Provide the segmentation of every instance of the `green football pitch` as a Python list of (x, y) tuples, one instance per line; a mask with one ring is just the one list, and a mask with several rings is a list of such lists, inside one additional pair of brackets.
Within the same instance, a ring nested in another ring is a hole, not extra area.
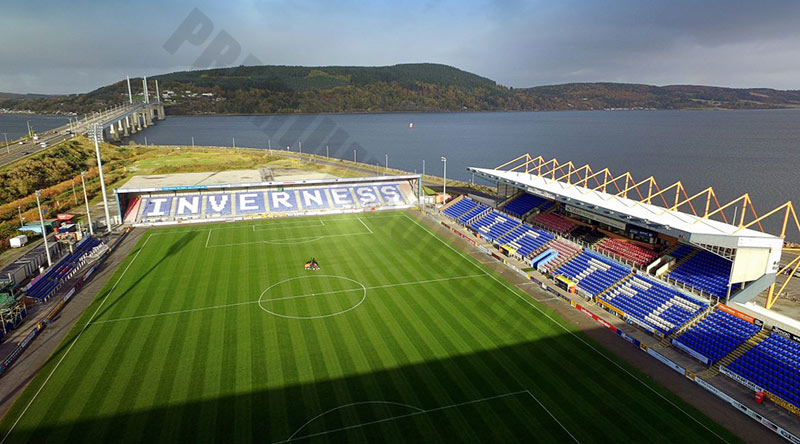
[[(737, 441), (732, 434), (575, 331), (556, 315), (418, 222), (411, 213), (386, 212), (154, 229), (146, 232), (66, 339), (0, 424), (3, 442), (394, 442), (712, 442)], [(322, 266), (317, 272), (303, 269), (312, 257)]]

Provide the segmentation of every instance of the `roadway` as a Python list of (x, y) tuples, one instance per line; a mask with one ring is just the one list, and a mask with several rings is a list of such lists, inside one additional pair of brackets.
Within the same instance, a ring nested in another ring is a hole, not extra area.
[[(123, 104), (86, 117), (78, 122), (61, 126), (44, 132), (38, 133), (38, 140), (29, 140), (19, 143), (11, 144), (7, 149), (4, 145), (0, 147), (0, 167), (5, 166), (29, 156), (42, 152), (63, 141), (73, 138), (77, 134), (86, 134), (94, 123), (102, 124), (122, 118), (128, 113), (143, 104)], [(72, 134), (68, 134), (68, 130), (73, 130)], [(45, 146), (42, 146), (42, 142), (45, 142)]]

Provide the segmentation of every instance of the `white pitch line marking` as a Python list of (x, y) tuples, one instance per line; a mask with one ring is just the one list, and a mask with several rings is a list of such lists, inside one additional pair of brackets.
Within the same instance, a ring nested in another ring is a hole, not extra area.
[(372, 404), (384, 404), (405, 407), (420, 412), (424, 412), (424, 410), (420, 408), (407, 404), (390, 401), (363, 401), (357, 402), (350, 403), (333, 408), (321, 413), (309, 420), (296, 430), (287, 440), (292, 440), (300, 431), (319, 418), (335, 411), (354, 406)]
[[(297, 223), (304, 224), (308, 222), (302, 219), (309, 216), (291, 216), (284, 218), (276, 218), (265, 220), (260, 224), (255, 225), (266, 225), (270, 224), (283, 225), (287, 227), (296, 226)], [(210, 228), (186, 229), (173, 229), (171, 230), (166, 227), (150, 227), (149, 230), (158, 230), (157, 232), (149, 233), (148, 237), (159, 235), (201, 231), (204, 232)], [(247, 229), (248, 226), (252, 226), (252, 221), (246, 225), (243, 223), (249, 221), (238, 221), (234, 222), (216, 222), (210, 225), (233, 225), (225, 227), (214, 227), (209, 229), (215, 230), (240, 229)], [(391, 212), (388, 214), (367, 216), (366, 219), (370, 220), (375, 219), (397, 218), (405, 216), (402, 212)], [(329, 221), (352, 221), (353, 217), (326, 217), (324, 218)], [(301, 219), (296, 221), (289, 220), (294, 218)]]
[(374, 234), (373, 232), (360, 217), (357, 217), (357, 218), (362, 225), (368, 230), (370, 234)]
[[(368, 290), (379, 289), (431, 283), (464, 279), (476, 277), (485, 277), (484, 273), (475, 275), (469, 275), (445, 278), (424, 280), (420, 281), (373, 286), (363, 287)], [(361, 291), (363, 288), (353, 288), (349, 289), (335, 290), (330, 291), (308, 294), (266, 299), (260, 300), (263, 302), (274, 302), (288, 300), (298, 299), (316, 296), (354, 291)]]
[(724, 442), (728, 442), (726, 440), (679, 406), (670, 400), (611, 358), (589, 343), (531, 302), (525, 297), (518, 293), (496, 277), (482, 269), (482, 268), (448, 243), (440, 238), (418, 222), (403, 212), (403, 215), (436, 239), (470, 263), (481, 270), (517, 297), (533, 308), (560, 328), (618, 368), (647, 389), (705, 429)]
[(149, 241), (150, 237), (148, 237), (137, 252), (109, 291), (98, 306), (92, 315), (66, 350), (28, 403), (18, 417), (11, 426), (5, 436), (0, 440), (0, 444), (4, 443), (32, 404), (37, 398), (56, 371), (77, 342), (92, 322), (92, 321), (108, 299), (108, 298), (114, 291), (119, 283), (136, 260)]
[[(95, 321), (93, 324), (98, 325), (123, 321), (134, 320), (180, 314), (216, 309), (226, 308), (253, 304), (257, 304), (259, 300), (248, 301), (204, 307), (158, 313), (133, 316), (129, 317)], [(400, 283), (381, 285), (377, 286), (365, 287), (368, 290), (413, 285), (464, 279), (479, 277), (485, 277), (485, 274), (476, 274), (474, 275), (469, 275), (419, 281)], [(316, 296), (360, 290), (362, 288), (353, 288), (333, 291), (299, 295), (263, 300), (260, 302), (270, 302), (311, 297)]]
[[(208, 249), (209, 247), (209, 242), (211, 237), (212, 229), (209, 229), (208, 232), (207, 240), (206, 241), (205, 248)], [(148, 239), (149, 241), (149, 236)]]
[(279, 230), (295, 228), (312, 228), (316, 227), (325, 226), (324, 224), (315, 223), (311, 223), (311, 221), (303, 221), (303, 223), (299, 223), (283, 225), (271, 227), (267, 223), (266, 228), (257, 228), (256, 229), (257, 225), (253, 225), (253, 231), (256, 232), (272, 231)]
[(530, 390), (526, 390), (527, 393), (547, 412), (551, 418), (555, 420), (561, 427), (575, 442), (580, 444), (580, 441), (571, 433), (569, 429), (565, 427), (563, 423), (541, 402)]
[(257, 304), (259, 301), (246, 301), (237, 303), (223, 304), (214, 306), (204, 307), (158, 313), (142, 315), (106, 320), (95, 321), (93, 324), (97, 325), (102, 324), (122, 321), (143, 319), (148, 318), (166, 316), (171, 315), (182, 314), (217, 309), (253, 304)]
[(266, 243), (267, 244), (283, 245), (290, 244), (300, 244), (307, 243), (326, 238), (341, 237), (363, 235), (369, 235), (374, 233), (367, 233), (361, 232), (359, 233), (350, 233), (331, 235), (323, 235), (304, 237), (275, 240), (268, 240), (244, 242), (215, 245), (210, 246), (207, 248), (214, 248), (235, 246)]
[(527, 390), (526, 390), (472, 400), (445, 406), (422, 410), (396, 416), (338, 428), (296, 437), (294, 435), (286, 440), (278, 441), (272, 444), (283, 443), (320, 436), (361, 427), (377, 424), (400, 419), (459, 407), (512, 396), (516, 396), (527, 393)]

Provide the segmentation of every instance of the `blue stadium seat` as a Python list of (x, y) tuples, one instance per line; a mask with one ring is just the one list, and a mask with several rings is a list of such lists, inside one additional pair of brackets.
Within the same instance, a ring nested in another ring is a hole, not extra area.
[[(671, 279), (717, 297), (726, 297), (732, 262), (705, 250), (700, 250), (695, 255), (670, 272), (667, 276)], [(684, 245), (671, 254), (675, 258), (682, 258), (691, 253), (692, 247)], [(734, 289), (738, 288), (737, 284)]]
[(709, 359), (709, 364), (714, 364), (749, 339), (762, 328), (723, 311), (718, 309), (677, 338), (680, 343)]
[(532, 210), (548, 202), (546, 199), (530, 194), (524, 193), (513, 199), (503, 206), (503, 210), (517, 217), (521, 217)]
[(469, 223), (473, 219), (485, 212), (489, 209), (487, 206), (480, 203), (476, 203), (476, 205), (470, 210), (466, 212), (456, 219), (458, 222), (465, 225)]
[(800, 407), (800, 342), (785, 337), (777, 333), (772, 333), (763, 341), (730, 364), (727, 368), (733, 372), (756, 384), (797, 407)]
[(563, 275), (576, 282), (578, 287), (590, 294), (594, 297), (601, 293), (623, 278), (631, 272), (630, 268), (624, 265), (620, 264), (592, 251), (583, 251), (553, 271), (553, 275)]
[(457, 202), (443, 211), (443, 214), (453, 219), (458, 219), (458, 218), (474, 208), (477, 204), (477, 203), (467, 198), (465, 198)]
[(71, 273), (82, 265), (86, 259), (86, 255), (102, 242), (90, 236), (84, 239), (74, 246), (73, 252), (62, 258), (58, 263), (53, 266), (34, 284), (29, 288), (26, 293), (29, 297), (40, 300), (46, 299), (65, 281), (71, 277)]
[(527, 257), (542, 248), (554, 238), (553, 235), (543, 230), (536, 229), (526, 224), (519, 225), (501, 237), (497, 239), (497, 242), (509, 249), (515, 250), (521, 257)]
[(494, 210), (491, 211), (491, 212), (469, 224), (469, 227), (479, 233), (490, 241), (490, 242), (520, 225), (521, 223), (502, 214)]
[(654, 328), (666, 335), (670, 334), (708, 307), (707, 303), (695, 299), (671, 287), (646, 276), (637, 274), (601, 298), (609, 304), (641, 322)]

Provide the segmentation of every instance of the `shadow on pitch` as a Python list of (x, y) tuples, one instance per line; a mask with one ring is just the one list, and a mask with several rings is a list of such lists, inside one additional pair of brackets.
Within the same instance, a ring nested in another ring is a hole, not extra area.
[[(581, 442), (638, 442), (643, 435), (656, 442), (719, 442), (719, 438), (664, 401), (571, 334), (561, 334), (493, 349), (411, 363), (391, 368), (380, 368), (386, 350), (378, 351), (368, 341), (349, 347), (336, 341), (338, 366), (356, 368), (355, 360), (365, 360), (378, 369), (367, 373), (354, 373), (335, 379), (323, 378), (335, 363), (324, 361), (317, 340), (303, 343), (307, 359), (295, 360), (296, 348), (286, 333), (280, 349), (264, 354), (238, 350), (235, 355), (249, 354), (280, 362), (281, 376), (268, 373), (268, 363), (253, 360), (199, 361), (187, 369), (166, 358), (163, 364), (170, 377), (147, 381), (134, 376), (132, 382), (163, 406), (141, 410), (125, 405), (126, 400), (87, 399), (86, 406), (122, 402), (122, 411), (102, 411), (94, 417), (60, 423), (59, 400), (40, 399), (36, 402), (49, 402), (53, 421), (32, 427), (23, 420), (6, 442), (279, 442), (294, 436), (294, 442), (572, 442), (569, 432)], [(246, 382), (267, 388), (280, 377), (291, 379), (300, 374), (319, 376), (298, 384), (231, 395), (213, 396), (214, 391), (234, 392), (237, 375), (246, 377)], [(174, 380), (202, 382), (188, 394), (197, 401), (176, 403), (170, 400)], [(3, 435), (12, 418), (17, 419), (21, 407), (16, 405), (3, 423)], [(423, 342), (414, 345), (421, 356), (437, 354)], [(737, 439), (717, 426), (709, 426), (730, 442)], [(476, 332), (451, 332), (468, 343)], [(680, 403), (692, 416), (703, 417), (699, 412)], [(440, 338), (442, 347), (456, 338)], [(27, 414), (41, 414), (41, 407), (35, 407)], [(398, 348), (391, 356), (405, 356)], [(148, 369), (142, 368), (135, 371), (144, 376)], [(112, 379), (94, 384), (115, 384)], [(242, 374), (242, 363), (250, 368)]]

